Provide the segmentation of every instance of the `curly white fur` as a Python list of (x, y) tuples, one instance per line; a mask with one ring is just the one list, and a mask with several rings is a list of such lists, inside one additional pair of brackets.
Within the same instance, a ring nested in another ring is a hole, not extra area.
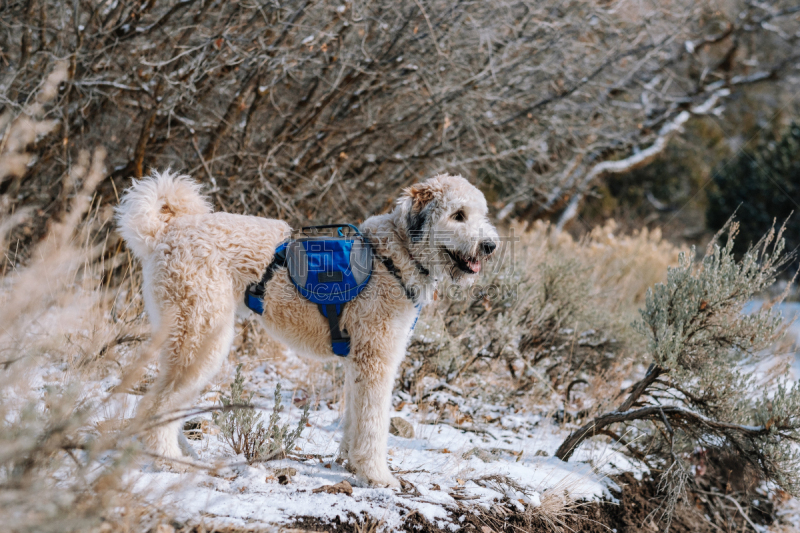
[(125, 193), (117, 209), (117, 222), (121, 235), (138, 259), (143, 260), (151, 254), (161, 235), (172, 218), (188, 215), (198, 215), (212, 213), (212, 207), (201, 193), (201, 186), (188, 176), (175, 174), (168, 169), (162, 173), (154, 172), (149, 179), (135, 180), (130, 188)]
[[(233, 338), (235, 313), (249, 313), (242, 303), (246, 286), (259, 280), (278, 244), (290, 236), (291, 228), (283, 221), (214, 212), (200, 193), (200, 186), (189, 178), (166, 171), (136, 182), (125, 193), (116, 213), (120, 232), (143, 267), (145, 308), (155, 328), (168, 327), (167, 340), (161, 354), (159, 379), (140, 407), (141, 417), (168, 416), (190, 405), (227, 356)], [(262, 322), (271, 336), (301, 354), (323, 360), (341, 360), (345, 366), (346, 404), (340, 455), (361, 480), (376, 486), (398, 486), (386, 463), (390, 402), (395, 373), (402, 359), (417, 310), (381, 261), (375, 261), (374, 273), (367, 288), (344, 308), (341, 324), (351, 336), (351, 354), (343, 361), (332, 354), (328, 324), (315, 306), (297, 293), (285, 270), (279, 270), (267, 286)], [(498, 235), (487, 219), (487, 205), (481, 192), (461, 177), (442, 175), (406, 189), (391, 213), (369, 218), (360, 226), (378, 255), (392, 260), (405, 286), (417, 294), (421, 303), (430, 301), (438, 283), (446, 278), (461, 284), (472, 283), (483, 259), (493, 252)], [(167, 458), (180, 458), (178, 421), (151, 429), (146, 440), (153, 451)]]

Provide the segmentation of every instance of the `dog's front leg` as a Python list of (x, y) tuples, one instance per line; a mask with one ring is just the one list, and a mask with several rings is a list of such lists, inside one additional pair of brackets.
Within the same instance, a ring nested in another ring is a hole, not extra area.
[(387, 462), (388, 433), (392, 391), (397, 365), (391, 363), (391, 357), (382, 360), (378, 354), (358, 354), (346, 362), (346, 381), (347, 409), (351, 411), (345, 415), (345, 433), (342, 444), (347, 456), (350, 468), (362, 480), (373, 486), (400, 487), (399, 483), (389, 470)]
[(350, 365), (346, 365), (345, 404), (343, 418), (341, 426), (342, 432), (342, 439), (339, 446), (338, 457), (339, 462), (349, 460), (349, 452), (352, 435), (352, 420), (353, 414), (352, 397), (353, 388), (350, 384)]

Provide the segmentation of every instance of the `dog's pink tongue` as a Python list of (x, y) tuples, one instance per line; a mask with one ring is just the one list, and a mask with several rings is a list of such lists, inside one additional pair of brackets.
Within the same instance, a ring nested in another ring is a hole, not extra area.
[(478, 261), (468, 261), (468, 265), (470, 269), (473, 273), (479, 273), (481, 269), (481, 263)]

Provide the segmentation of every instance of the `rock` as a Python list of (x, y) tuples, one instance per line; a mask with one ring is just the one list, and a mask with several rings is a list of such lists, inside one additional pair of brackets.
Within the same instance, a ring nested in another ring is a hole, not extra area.
[(283, 485), (289, 484), (291, 478), (297, 474), (297, 470), (291, 467), (287, 467), (276, 470), (276, 474), (278, 482)]
[(414, 438), (415, 434), (412, 424), (400, 417), (392, 417), (390, 421), (390, 428), (389, 430), (390, 434), (409, 439)]
[(333, 485), (325, 485), (313, 490), (312, 493), (319, 493), (324, 492), (330, 494), (345, 494), (352, 497), (353, 490), (351, 485), (346, 479), (341, 482)]
[(309, 396), (307, 392), (303, 389), (299, 389), (294, 393), (294, 397), (292, 399), (294, 405), (299, 408), (303, 408), (307, 404), (309, 400)]
[(496, 454), (484, 449), (477, 447), (475, 447), (462, 455), (463, 459), (468, 459), (473, 455), (482, 461), (486, 463), (492, 462), (497, 460), (498, 456)]

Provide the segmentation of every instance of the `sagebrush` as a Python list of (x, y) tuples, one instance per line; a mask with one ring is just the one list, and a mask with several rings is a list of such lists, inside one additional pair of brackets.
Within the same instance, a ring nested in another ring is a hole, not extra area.
[(244, 378), (241, 372), (242, 364), (238, 364), (235, 377), (230, 386), (230, 396), (220, 395), (220, 404), (224, 409), (213, 414), (214, 423), (221, 429), (220, 438), (229, 444), (236, 454), (243, 454), (248, 462), (265, 461), (282, 459), (293, 450), (296, 442), (308, 423), (309, 403), (305, 404), (302, 414), (295, 428), (291, 429), (289, 424), (280, 425), (280, 416), (282, 399), (280, 383), (275, 387), (273, 410), (265, 426), (259, 412), (252, 407), (253, 391), (248, 394), (244, 390)]
[(647, 341), (647, 353), (652, 361), (643, 378), (624, 390), (616, 407), (596, 417), (572, 433), (561, 445), (555, 455), (567, 461), (583, 440), (600, 434), (622, 444), (631, 454), (659, 474), (666, 497), (664, 512), (668, 525), (678, 500), (691, 488), (697, 490), (698, 477), (692, 473), (699, 463), (722, 456), (744, 475), (749, 468), (754, 479), (738, 487), (723, 484), (722, 491), (747, 491), (760, 481), (769, 481), (791, 494), (800, 495), (800, 384), (789, 381), (785, 363), (776, 370), (763, 365), (776, 362), (771, 348), (785, 331), (781, 315), (772, 309), (782, 298), (765, 302), (761, 310), (744, 315), (743, 306), (762, 295), (793, 256), (785, 253), (781, 230), (772, 230), (737, 260), (733, 253), (738, 224), (731, 222), (724, 247), (713, 240), (699, 264), (694, 259), (694, 252), (681, 255), (678, 266), (669, 269), (667, 280), (649, 289), (643, 310), (634, 327)]

